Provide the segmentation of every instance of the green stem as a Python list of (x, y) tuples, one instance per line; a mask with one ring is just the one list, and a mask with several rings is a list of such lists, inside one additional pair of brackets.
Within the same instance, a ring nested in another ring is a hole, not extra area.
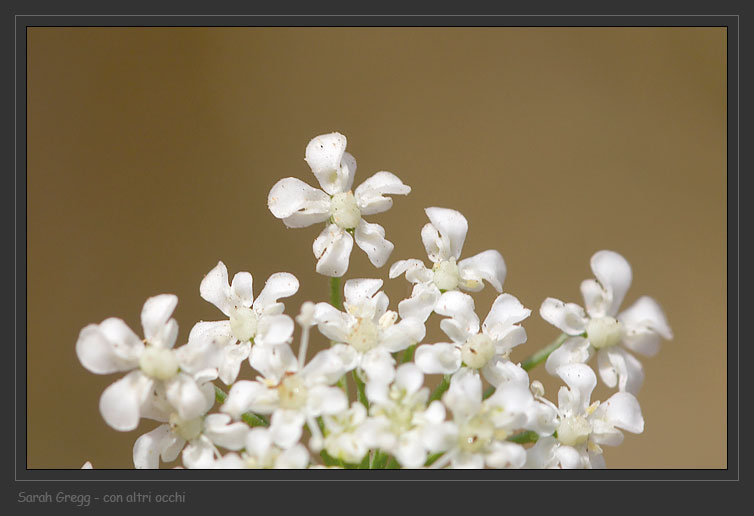
[(404, 350), (403, 354), (401, 358), (401, 364), (406, 363), (412, 360), (413, 360), (415, 350), (417, 345), (413, 344)]
[(358, 401), (362, 403), (365, 408), (369, 409), (369, 403), (365, 393), (365, 384), (359, 376), (355, 368), (352, 372), (353, 377), (356, 384)]
[(330, 277), (330, 299), (331, 305), (340, 310), (343, 308), (341, 300), (340, 281), (340, 277)]
[(514, 442), (520, 444), (533, 443), (538, 441), (539, 436), (536, 432), (532, 431), (523, 431), (518, 433), (507, 438), (508, 441)]
[(450, 375), (444, 375), (442, 381), (431, 395), (429, 401), (439, 400), (445, 391), (447, 391), (450, 385)]
[(486, 399), (490, 397), (495, 392), (496, 388), (495, 386), (491, 386), (484, 392), (483, 397), (483, 399)]
[(523, 361), (521, 365), (524, 370), (529, 371), (546, 360), (552, 352), (558, 348), (570, 336), (564, 333), (563, 332), (557, 339), (547, 346), (538, 351)]
[(349, 390), (347, 381), (347, 377), (345, 374), (338, 380), (337, 384), (344, 392), (345, 395), (348, 400), (349, 397)]

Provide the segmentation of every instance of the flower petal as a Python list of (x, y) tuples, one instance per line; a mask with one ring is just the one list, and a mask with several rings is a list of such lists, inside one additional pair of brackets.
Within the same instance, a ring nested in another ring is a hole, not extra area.
[(416, 364), (423, 373), (430, 374), (451, 374), (456, 372), (461, 366), (462, 361), (461, 352), (455, 345), (447, 343), (430, 344), (418, 346), (416, 350), (414, 359)]
[[(150, 297), (144, 304), (141, 314), (141, 320), (145, 336), (148, 341), (159, 341), (164, 334), (165, 328), (178, 302), (177, 296), (170, 294), (163, 294), (158, 296)], [(164, 342), (165, 345), (173, 343)]]
[(643, 432), (644, 426), (644, 421), (639, 403), (635, 396), (627, 392), (617, 392), (602, 404), (599, 408), (605, 407), (605, 419), (614, 426), (637, 434)]
[(309, 389), (307, 400), (307, 410), (309, 415), (315, 417), (322, 415), (330, 415), (345, 411), (348, 407), (348, 401), (343, 391), (337, 387), (330, 387), (322, 385), (317, 385)]
[(519, 444), (507, 442), (501, 442), (497, 441), (492, 443), (489, 451), (485, 456), (485, 461), (488, 466), (492, 468), (520, 469), (525, 465), (527, 456), (525, 448)]
[(269, 431), (273, 442), (280, 447), (286, 449), (296, 444), (301, 438), (303, 426), (305, 421), (305, 417), (300, 411), (279, 409), (274, 412), (271, 417)]
[(376, 173), (362, 183), (354, 192), (355, 197), (362, 215), (369, 215), (383, 212), (389, 209), (392, 205), (392, 199), (383, 195), (390, 194), (407, 195), (412, 190), (409, 186), (402, 183), (400, 179), (391, 172), (381, 171)]
[(280, 180), (273, 186), (268, 195), (268, 207), (274, 216), (283, 220), (287, 227), (295, 228), (306, 227), (327, 220), (330, 216), (330, 197), (324, 192), (314, 188), (297, 178), (289, 177)]
[(328, 338), (336, 342), (347, 342), (352, 324), (356, 323), (353, 317), (348, 314), (342, 312), (328, 303), (320, 302), (315, 305), (315, 318), (319, 331)]
[(543, 319), (550, 323), (569, 335), (580, 335), (586, 331), (587, 318), (582, 307), (574, 303), (564, 303), (557, 299), (548, 297), (542, 304), (540, 308), (540, 314)]
[(194, 379), (186, 373), (180, 373), (165, 383), (167, 400), (176, 408), (181, 419), (188, 420), (198, 417), (204, 414), (211, 408), (211, 404), (208, 406), (206, 398)]
[(278, 397), (277, 389), (269, 389), (258, 381), (239, 380), (232, 386), (224, 403), (220, 408), (221, 412), (228, 414), (235, 420), (239, 420), (244, 412), (251, 410), (261, 413), (271, 413), (277, 405)]
[(378, 224), (367, 223), (365, 220), (361, 219), (355, 231), (354, 235), (356, 243), (361, 249), (365, 251), (371, 263), (376, 267), (382, 267), (387, 261), (394, 248), (394, 244), (384, 238), (385, 234), (384, 228)]
[(351, 304), (358, 304), (366, 299), (370, 299), (379, 291), (383, 284), (382, 279), (351, 279), (346, 282), (343, 289), (345, 301)]
[(465, 259), (458, 262), (458, 266), (461, 279), (460, 286), (466, 290), (474, 292), (482, 290), (483, 286), (482, 280), (489, 282), (497, 292), (502, 292), (502, 288), (506, 275), (506, 265), (502, 256), (497, 250), (487, 250)]
[(380, 345), (391, 352), (401, 351), (412, 345), (419, 343), (424, 338), (426, 330), (423, 322), (416, 319), (405, 319), (383, 330)]
[(76, 345), (77, 356), (84, 367), (95, 374), (108, 374), (123, 371), (127, 371), (137, 367), (139, 358), (144, 346), (140, 339), (126, 324), (122, 319), (110, 318), (98, 325), (94, 324), (89, 325), (81, 330)]
[(315, 137), (308, 143), (305, 153), (305, 159), (324, 191), (331, 195), (342, 192), (347, 182), (340, 175), (341, 163), (347, 144), (346, 136), (336, 132)]
[(230, 316), (230, 310), (232, 306), (230, 286), (228, 282), (228, 272), (224, 263), (220, 260), (217, 265), (204, 277), (200, 285), (200, 294), (202, 298), (211, 303), (221, 310), (226, 316)]
[(286, 343), (291, 340), (294, 330), (294, 323), (292, 318), (284, 314), (279, 315), (273, 315), (263, 316), (259, 321), (257, 333), (254, 339), (255, 343), (273, 345)]
[(584, 363), (588, 362), (592, 355), (593, 349), (588, 340), (581, 337), (572, 337), (563, 342), (559, 347), (548, 356), (545, 365), (546, 370), (553, 375), (557, 374), (557, 369), (561, 366), (567, 364), (580, 363)]
[(475, 308), (473, 298), (467, 294), (457, 291), (450, 291), (443, 294), (440, 298), (435, 309), (438, 314), (451, 317), (467, 335), (473, 335), (479, 332), (480, 322), (478, 317), (475, 312)]
[(253, 300), (253, 276), (248, 272), (240, 272), (235, 274), (231, 285), (231, 294), (240, 305), (248, 308), (252, 306)]
[(380, 348), (376, 348), (365, 353), (361, 361), (360, 368), (366, 375), (365, 382), (390, 383), (395, 379), (395, 360), (387, 350)]
[(264, 287), (255, 300), (253, 306), (254, 310), (261, 314), (264, 313), (266, 308), (277, 303), (278, 299), (289, 297), (297, 293), (299, 288), (299, 280), (292, 274), (284, 272), (279, 272), (271, 275), (266, 282)]
[(434, 310), (441, 296), (439, 289), (432, 284), (428, 285), (427, 284), (417, 283), (414, 287), (410, 298), (401, 301), (398, 305), (398, 310), (402, 319), (415, 319), (422, 322), (426, 321)]
[(621, 313), (618, 318), (624, 325), (629, 335), (633, 332), (640, 333), (647, 330), (655, 332), (667, 340), (673, 339), (673, 334), (662, 309), (658, 303), (652, 298), (647, 296), (642, 296), (632, 305)]
[(618, 386), (620, 391), (626, 391), (631, 393), (637, 395), (643, 383), (644, 377), (643, 365), (631, 354), (620, 347), (615, 346), (606, 350), (610, 363), (613, 365), (618, 376)]
[(138, 426), (140, 418), (140, 407), (149, 395), (153, 382), (139, 370), (130, 373), (123, 378), (115, 382), (105, 389), (100, 397), (99, 408), (104, 419), (110, 426), (119, 431), (129, 431), (134, 429)]
[(341, 229), (336, 224), (331, 224), (325, 228), (315, 240), (313, 244), (314, 255), (318, 260), (316, 267), (317, 272), (323, 275), (333, 277), (341, 277), (347, 271), (351, 252), (353, 245), (353, 237), (347, 232)]
[(445, 208), (431, 207), (424, 210), (433, 226), (438, 230), (440, 234), (448, 238), (450, 255), (457, 260), (460, 256), (468, 229), (468, 223), (465, 217), (459, 211)]
[(171, 430), (169, 425), (163, 424), (153, 430), (142, 435), (135, 442), (133, 448), (133, 460), (135, 469), (159, 469), (160, 456), (178, 440)]
[(615, 316), (632, 281), (632, 273), (630, 265), (624, 257), (613, 251), (603, 250), (594, 254), (591, 259), (591, 268), (596, 278), (610, 295), (611, 301), (606, 315)]
[(443, 396), (442, 400), (445, 405), (451, 409), (455, 421), (466, 421), (478, 412), (482, 401), (482, 384), (481, 379), (478, 373), (471, 369), (463, 368), (453, 375), (450, 381), (450, 385), (448, 390)]
[(585, 410), (590, 402), (591, 394), (596, 386), (597, 380), (596, 375), (590, 367), (584, 364), (573, 363), (564, 365), (558, 368), (556, 372), (559, 377), (567, 384), (571, 392), (578, 395), (578, 402), (581, 408)]
[(288, 344), (274, 344), (260, 343), (253, 346), (250, 353), (249, 358), (250, 365), (264, 376), (264, 378), (273, 382), (277, 383), (282, 380), (286, 373), (298, 370), (298, 363), (296, 357)]
[(509, 294), (501, 294), (495, 300), (482, 326), (484, 332), (496, 340), (503, 338), (508, 333), (509, 327), (529, 317), (531, 310), (525, 308), (517, 298)]

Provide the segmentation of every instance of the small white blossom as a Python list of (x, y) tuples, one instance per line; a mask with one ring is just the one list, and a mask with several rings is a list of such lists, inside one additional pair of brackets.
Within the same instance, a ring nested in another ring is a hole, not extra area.
[(605, 468), (601, 445), (615, 446), (620, 444), (624, 437), (619, 428), (634, 433), (643, 433), (644, 422), (638, 400), (629, 392), (617, 392), (602, 404), (598, 401), (591, 403), (591, 394), (597, 383), (596, 375), (590, 367), (584, 364), (574, 363), (563, 365), (557, 370), (557, 374), (568, 385), (560, 388), (558, 395), (558, 408), (552, 406), (553, 425), (556, 431), (554, 436), (540, 438), (534, 446), (527, 451), (527, 468)]
[(582, 281), (581, 289), (587, 311), (575, 303), (566, 303), (549, 297), (541, 304), (540, 313), (543, 318), (571, 337), (549, 356), (546, 363), (546, 370), (553, 375), (562, 364), (587, 362), (596, 351), (600, 377), (608, 387), (618, 386), (619, 390), (637, 394), (643, 382), (644, 374), (642, 365), (630, 351), (651, 357), (658, 352), (661, 338), (672, 339), (673, 335), (661, 307), (651, 297), (643, 296), (630, 307), (618, 315), (618, 310), (632, 281), (631, 266), (619, 253), (603, 250), (594, 254), (591, 259), (591, 268), (596, 278)]
[(420, 259), (400, 260), (391, 266), (389, 273), (391, 279), (405, 273), (407, 280), (415, 284), (410, 298), (399, 303), (399, 312), (402, 317), (414, 317), (426, 322), (443, 292), (460, 289), (473, 292), (483, 290), (483, 280), (489, 282), (500, 294), (506, 274), (506, 266), (502, 256), (497, 250), (487, 250), (468, 258), (459, 260), (468, 229), (468, 221), (459, 211), (445, 208), (431, 207), (424, 209), (430, 221), (422, 228), (421, 237), (429, 258), (433, 265), (431, 269), (426, 267)]
[(529, 316), (530, 312), (511, 294), (502, 294), (496, 298), (480, 330), (480, 321), (474, 310), (474, 302), (470, 295), (457, 291), (443, 293), (434, 311), (451, 318), (442, 320), (441, 327), (454, 343), (441, 343), (418, 346), (415, 355), (415, 360), (420, 369), (426, 374), (454, 374), (463, 366), (480, 371), (489, 382), (496, 386), (500, 384), (503, 379), (501, 375), (505, 368), (503, 363), (508, 361), (509, 354), (513, 347), (525, 342), (527, 337), (524, 328), (516, 324)]
[(129, 431), (136, 428), (141, 417), (158, 419), (155, 400), (161, 399), (172, 406), (183, 419), (191, 419), (204, 413), (209, 399), (214, 400), (214, 391), (211, 385), (199, 385), (191, 375), (183, 372), (179, 353), (172, 349), (176, 341), (178, 330), (177, 322), (171, 316), (178, 302), (178, 298), (170, 293), (148, 298), (142, 309), (141, 320), (145, 337), (143, 341), (119, 318), (109, 318), (98, 324), (91, 324), (81, 330), (76, 346), (77, 355), (83, 366), (95, 374), (107, 374), (130, 371), (126, 376), (112, 384), (102, 393), (99, 405), (102, 416), (109, 425), (118, 431)]
[(227, 268), (221, 260), (204, 278), (200, 286), (200, 295), (221, 310), (230, 319), (223, 321), (199, 322), (192, 328), (187, 345), (181, 348), (182, 359), (188, 371), (195, 371), (210, 368), (217, 368), (219, 378), (228, 386), (237, 378), (242, 361), (249, 357), (252, 343), (274, 345), (289, 342), (294, 330), (293, 320), (287, 315), (283, 314), (284, 306), (278, 299), (291, 296), (298, 291), (299, 281), (290, 273), (276, 273), (271, 275), (257, 298), (253, 296), (253, 277), (247, 272), (238, 272), (229, 285)]
[(268, 206), (274, 217), (281, 218), (288, 228), (306, 227), (316, 223), (327, 222), (326, 226), (313, 243), (313, 253), (318, 260), (316, 270), (321, 274), (333, 277), (343, 276), (348, 267), (354, 240), (359, 247), (366, 252), (372, 264), (379, 268), (385, 264), (394, 247), (392, 243), (385, 239), (385, 232), (381, 225), (366, 222), (361, 216), (384, 212), (392, 206), (392, 199), (384, 195), (407, 195), (412, 190), (392, 173), (384, 171), (377, 172), (351, 192), (357, 163), (354, 157), (345, 151), (347, 142), (346, 137), (338, 132), (318, 136), (311, 140), (306, 149), (306, 160), (323, 190), (318, 190), (298, 179), (290, 177), (282, 179), (273, 186), (268, 197)]
[(387, 309), (389, 302), (387, 295), (379, 290), (382, 286), (382, 279), (354, 279), (346, 282), (344, 286), (344, 313), (327, 303), (317, 303), (315, 315), (320, 332), (334, 342), (343, 344), (348, 347), (335, 346), (345, 357), (350, 356), (351, 369), (355, 367), (366, 376), (365, 382), (379, 381), (388, 385), (393, 379), (395, 362), (391, 354), (402, 350), (421, 341), (425, 335), (425, 327), (422, 321), (411, 318), (406, 318), (397, 323), (398, 314)]

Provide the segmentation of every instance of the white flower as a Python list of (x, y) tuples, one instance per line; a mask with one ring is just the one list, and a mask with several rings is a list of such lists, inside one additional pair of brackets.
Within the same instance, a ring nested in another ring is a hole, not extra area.
[(394, 378), (394, 360), (390, 353), (403, 350), (421, 341), (426, 334), (423, 322), (409, 317), (396, 323), (398, 314), (387, 309), (389, 302), (387, 295), (379, 290), (382, 286), (382, 279), (354, 279), (346, 282), (344, 286), (344, 303), (345, 313), (338, 310), (328, 303), (317, 303), (315, 315), (320, 332), (334, 342), (343, 344), (347, 346), (333, 346), (346, 357), (350, 356), (351, 369), (356, 367), (366, 375), (365, 382), (379, 381), (388, 385)]
[(651, 297), (643, 296), (630, 307), (618, 315), (618, 310), (632, 281), (631, 267), (624, 257), (615, 252), (604, 250), (594, 254), (591, 259), (591, 267), (596, 279), (583, 280), (581, 290), (585, 302), (586, 314), (580, 305), (549, 298), (542, 303), (540, 313), (543, 318), (573, 338), (567, 340), (547, 358), (546, 370), (553, 375), (561, 365), (569, 363), (586, 363), (596, 351), (600, 377), (608, 387), (619, 386), (619, 390), (637, 394), (644, 379), (643, 367), (629, 350), (650, 357), (658, 352), (661, 338), (672, 339), (673, 335), (661, 307)]
[(368, 385), (367, 392), (370, 403), (370, 419), (362, 428), (368, 433), (365, 438), (370, 445), (393, 455), (404, 468), (418, 468), (423, 466), (430, 453), (437, 453), (445, 450), (454, 431), (453, 423), (445, 421), (445, 409), (441, 401), (435, 400), (428, 407), (429, 389), (423, 386), (423, 375), (414, 363), (405, 363), (397, 368), (394, 382), (389, 386), (379, 382)]
[(635, 396), (627, 392), (617, 392), (604, 402), (590, 403), (591, 394), (597, 383), (596, 375), (590, 367), (584, 364), (574, 363), (561, 366), (556, 372), (567, 385), (560, 388), (558, 395), (558, 408), (552, 406), (555, 431), (555, 436), (540, 438), (537, 442), (527, 453), (526, 468), (605, 468), (601, 445), (615, 446), (620, 444), (624, 437), (619, 428), (637, 434), (643, 432), (644, 422), (639, 404)]
[(298, 444), (286, 449), (281, 448), (275, 444), (269, 429), (258, 427), (250, 430), (247, 435), (245, 449), (240, 455), (236, 453), (229, 453), (211, 463), (207, 467), (215, 469), (305, 469), (310, 461), (309, 453), (303, 445)]
[(353, 401), (349, 409), (339, 413), (324, 416), (324, 448), (331, 457), (353, 464), (359, 464), (368, 452), (370, 447), (365, 433), (366, 429), (364, 424), (367, 419), (367, 410), (359, 401)]
[[(336, 387), (330, 387), (345, 373), (346, 369), (339, 354), (330, 348), (318, 353), (302, 369), (287, 344), (272, 346), (253, 346), (252, 359), (256, 353), (257, 368), (265, 376), (254, 381), (239, 380), (231, 388), (225, 401), (220, 410), (238, 420), (247, 411), (263, 414), (271, 414), (269, 431), (274, 443), (281, 448), (289, 448), (301, 439), (303, 425), (307, 424), (313, 435), (320, 439), (318, 426), (315, 420), (318, 416), (335, 414), (344, 411), (348, 406), (348, 401), (343, 391)], [(310, 447), (316, 448), (322, 444), (316, 441), (313, 447), (310, 439)]]
[(194, 371), (210, 368), (217, 368), (219, 378), (228, 386), (237, 379), (242, 361), (249, 357), (252, 343), (273, 345), (289, 342), (294, 330), (293, 320), (283, 313), (284, 305), (277, 299), (291, 296), (298, 291), (299, 281), (290, 273), (276, 273), (270, 276), (258, 297), (254, 300), (252, 275), (247, 272), (238, 272), (229, 285), (227, 268), (221, 260), (203, 279), (200, 286), (200, 295), (221, 310), (230, 319), (223, 321), (199, 322), (192, 328), (187, 345), (181, 348), (182, 358), (187, 370)]
[(391, 266), (389, 273), (391, 279), (405, 273), (407, 280), (415, 284), (411, 297), (401, 302), (398, 307), (401, 317), (412, 317), (426, 321), (443, 292), (460, 289), (473, 292), (483, 290), (483, 280), (489, 282), (500, 294), (506, 274), (506, 266), (502, 256), (497, 250), (487, 250), (468, 258), (459, 260), (468, 229), (468, 221), (459, 211), (443, 208), (431, 207), (424, 209), (430, 221), (421, 229), (421, 237), (429, 258), (433, 264), (432, 269), (426, 268), (420, 259), (400, 260)]
[(99, 407), (105, 421), (116, 430), (129, 431), (137, 428), (141, 416), (157, 420), (164, 411), (155, 407), (158, 402), (168, 403), (184, 419), (192, 419), (205, 412), (207, 405), (211, 406), (214, 399), (214, 391), (211, 384), (198, 385), (193, 376), (181, 371), (182, 365), (179, 354), (173, 349), (178, 333), (178, 324), (171, 316), (178, 302), (177, 297), (168, 293), (147, 299), (140, 315), (145, 337), (144, 342), (119, 318), (108, 318), (98, 325), (92, 324), (82, 329), (76, 344), (76, 352), (83, 366), (95, 374), (107, 374), (130, 371), (126, 376), (106, 388), (100, 399)]
[(486, 379), (495, 386), (501, 384), (504, 365), (512, 348), (525, 342), (527, 337), (524, 328), (516, 324), (529, 316), (530, 312), (511, 294), (502, 294), (496, 298), (480, 330), (480, 321), (474, 310), (474, 302), (470, 295), (457, 291), (443, 293), (435, 308), (436, 313), (452, 317), (441, 321), (441, 328), (454, 342), (419, 346), (415, 353), (415, 362), (425, 374), (454, 374), (464, 365), (469, 368), (480, 370)]
[(443, 403), (452, 410), (455, 429), (451, 445), (446, 453), (431, 466), (435, 468), (441, 467), (449, 462), (453, 468), (470, 468), (479, 469), (487, 466), (493, 468), (522, 468), (526, 459), (526, 452), (522, 445), (505, 440), (517, 429), (521, 427), (527, 420), (533, 398), (527, 388), (519, 382), (509, 382), (500, 386), (489, 399), (482, 401), (482, 383), (477, 371), (470, 369), (462, 369), (451, 378), (449, 390), (443, 395)]
[(328, 221), (326, 226), (313, 243), (314, 256), (318, 259), (316, 270), (321, 274), (333, 277), (343, 276), (347, 269), (354, 240), (359, 247), (366, 252), (373, 265), (380, 267), (385, 264), (394, 247), (392, 243), (386, 240), (384, 229), (380, 225), (367, 223), (361, 216), (384, 212), (392, 206), (392, 199), (384, 195), (407, 195), (412, 190), (392, 173), (383, 171), (377, 172), (351, 192), (357, 163), (353, 156), (345, 151), (347, 141), (345, 136), (336, 132), (315, 137), (307, 145), (305, 158), (323, 190), (318, 190), (295, 178), (290, 177), (282, 179), (273, 186), (268, 197), (268, 206), (274, 216), (283, 220), (287, 227), (293, 228), (306, 227), (316, 223)]
[(168, 424), (161, 425), (153, 430), (140, 436), (134, 444), (133, 453), (135, 469), (155, 469), (159, 467), (159, 461), (169, 462), (174, 460), (183, 449), (183, 464), (190, 469), (204, 469), (210, 467), (213, 461), (221, 456), (215, 445), (232, 450), (239, 450), (244, 447), (249, 428), (244, 422), (231, 422), (230, 416), (223, 414), (214, 414), (198, 417), (188, 420), (181, 419), (177, 414), (172, 414)]

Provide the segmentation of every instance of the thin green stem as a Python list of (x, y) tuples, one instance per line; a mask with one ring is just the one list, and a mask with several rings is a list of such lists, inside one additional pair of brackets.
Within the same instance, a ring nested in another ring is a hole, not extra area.
[(403, 354), (401, 358), (401, 364), (406, 363), (412, 360), (413, 360), (415, 350), (417, 345), (413, 344), (404, 350)]
[(563, 332), (557, 339), (547, 346), (538, 351), (523, 361), (521, 365), (524, 370), (529, 371), (537, 366), (546, 360), (552, 352), (556, 350), (569, 336)]
[(338, 277), (330, 277), (330, 299), (331, 305), (340, 310), (343, 308), (341, 299), (340, 278)]
[(438, 386), (432, 393), (429, 400), (430, 402), (432, 401), (439, 400), (445, 391), (447, 391), (450, 385), (450, 375), (444, 375), (442, 381)]
[(358, 374), (355, 368), (352, 372), (353, 377), (356, 384), (357, 390), (357, 397), (359, 402), (363, 404), (365, 408), (369, 409), (369, 403), (365, 393), (365, 384)]

